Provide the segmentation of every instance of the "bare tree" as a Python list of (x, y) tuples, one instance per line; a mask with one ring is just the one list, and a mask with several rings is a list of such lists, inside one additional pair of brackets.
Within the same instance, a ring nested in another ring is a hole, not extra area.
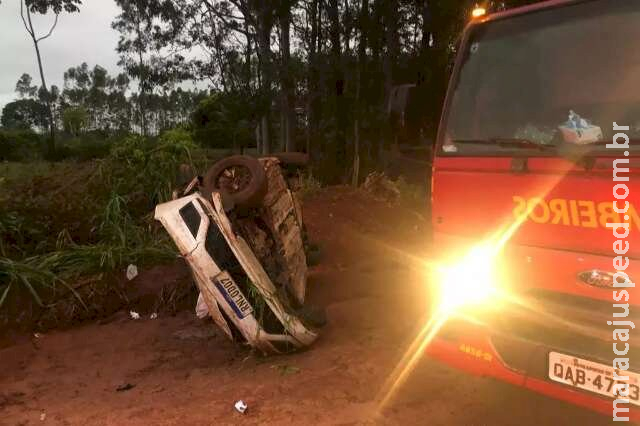
[(53, 23), (49, 30), (45, 35), (38, 37), (35, 32), (32, 21), (30, 8), (25, 5), (26, 0), (21, 0), (20, 7), (21, 17), (25, 28), (32, 40), (35, 48), (41, 82), (41, 87), (45, 94), (44, 98), (48, 112), (49, 126), (50, 136), (48, 140), (48, 151), (49, 155), (53, 155), (55, 152), (55, 123), (53, 117), (53, 109), (51, 104), (44, 73), (39, 43), (51, 36), (58, 22), (59, 13), (55, 13), (55, 18)]
[[(25, 28), (32, 40), (35, 48), (41, 82), (41, 89), (48, 112), (50, 136), (48, 143), (48, 151), (49, 155), (55, 154), (55, 123), (52, 102), (52, 97), (47, 88), (40, 51), (40, 47), (39, 43), (51, 36), (57, 24), (59, 14), (64, 11), (71, 13), (80, 11), (78, 5), (82, 4), (82, 0), (20, 0), (20, 14)], [(44, 15), (50, 11), (55, 14), (55, 19), (48, 32), (41, 36), (36, 35), (32, 20), (32, 14), (36, 13)]]

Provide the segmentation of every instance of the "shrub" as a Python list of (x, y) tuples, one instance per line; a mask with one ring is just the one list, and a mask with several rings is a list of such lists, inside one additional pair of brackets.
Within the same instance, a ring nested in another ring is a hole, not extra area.
[(131, 136), (112, 143), (108, 157), (91, 163), (68, 164), (45, 177), (35, 177), (15, 189), (0, 206), (0, 236), (3, 242), (0, 255), (0, 298), (6, 299), (6, 295), (20, 289), (39, 305), (45, 304), (59, 293), (58, 288), (69, 292), (66, 283), (83, 276), (120, 270), (129, 263), (143, 264), (152, 261), (166, 260), (175, 256), (175, 248), (160, 227), (153, 221), (151, 213), (157, 203), (169, 200), (178, 176), (178, 166), (183, 163), (191, 164), (191, 151), (197, 148), (186, 130), (177, 129), (166, 132), (156, 139)]
[(5, 129), (0, 129), (0, 161), (25, 161), (37, 159), (41, 156), (43, 144), (43, 138), (39, 135), (31, 130), (25, 129), (17, 129), (13, 130)]
[(174, 129), (164, 133), (156, 140), (139, 136), (131, 136), (113, 145), (108, 164), (111, 168), (107, 171), (109, 175), (109, 187), (113, 188), (118, 194), (136, 194), (143, 192), (145, 198), (153, 204), (169, 200), (178, 179), (178, 169), (181, 164), (193, 165), (192, 152), (198, 147), (194, 143), (189, 132), (181, 129)]
[(105, 158), (109, 154), (112, 142), (110, 140), (91, 137), (87, 136), (77, 137), (67, 140), (57, 148), (56, 156), (59, 160), (66, 159), (74, 159), (80, 161), (87, 161), (95, 159)]
[(300, 185), (299, 191), (300, 195), (303, 199), (311, 196), (319, 192), (322, 188), (322, 182), (314, 176), (311, 171), (306, 171), (304, 172), (300, 172), (298, 177)]

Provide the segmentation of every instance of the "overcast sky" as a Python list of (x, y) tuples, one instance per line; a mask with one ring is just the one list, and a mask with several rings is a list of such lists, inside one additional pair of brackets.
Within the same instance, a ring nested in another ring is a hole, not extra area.
[[(96, 64), (103, 66), (112, 74), (119, 72), (117, 64), (118, 59), (115, 49), (119, 34), (112, 29), (110, 24), (119, 12), (114, 0), (84, 0), (79, 13), (70, 14), (64, 13), (60, 15), (57, 26), (51, 37), (41, 42), (40, 47), (47, 86), (54, 84), (62, 88), (63, 82), (63, 73), (70, 67), (86, 62), (92, 67)], [(40, 86), (40, 81), (34, 47), (32, 42), (23, 25), (20, 16), (20, 0), (2, 0), (0, 7), (0, 109), (15, 98), (15, 84), (22, 73), (27, 72), (34, 78), (34, 83)], [(53, 15), (46, 16), (34, 15), (34, 25), (38, 34), (42, 35), (47, 32), (53, 20)]]

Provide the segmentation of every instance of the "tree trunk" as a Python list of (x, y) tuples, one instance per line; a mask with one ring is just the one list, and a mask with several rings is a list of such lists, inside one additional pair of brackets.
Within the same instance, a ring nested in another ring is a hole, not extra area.
[(393, 72), (394, 66), (397, 60), (399, 48), (398, 31), (398, 5), (396, 0), (384, 0), (386, 8), (384, 16), (385, 34), (385, 38), (387, 49), (387, 53), (384, 60), (384, 72), (385, 94), (385, 106), (389, 100), (390, 95), (394, 82)]
[(358, 47), (358, 60), (356, 76), (356, 87), (354, 137), (353, 171), (352, 182), (353, 186), (357, 186), (359, 182), (360, 166), (360, 137), (361, 133), (360, 128), (361, 118), (364, 114), (364, 104), (361, 100), (362, 82), (366, 66), (366, 50), (367, 42), (368, 18), (369, 14), (368, 9), (368, 0), (362, 0), (360, 15), (358, 20), (360, 35), (360, 41)]
[(309, 44), (308, 82), (307, 95), (308, 128), (307, 141), (307, 153), (312, 154), (312, 150), (318, 147), (312, 146), (312, 142), (317, 136), (319, 125), (320, 116), (319, 93), (319, 76), (317, 60), (320, 20), (321, 19), (319, 5), (319, 0), (313, 0), (311, 3), (311, 38)]
[(291, 5), (289, 1), (284, 1), (281, 8), (279, 17), (281, 30), (280, 33), (280, 46), (282, 58), (281, 69), (282, 103), (283, 129), (282, 133), (284, 138), (283, 144), (285, 151), (289, 152), (296, 151), (294, 135), (295, 133), (295, 117), (294, 106), (295, 102), (294, 85), (290, 70), (290, 34), (291, 12)]
[(346, 161), (346, 127), (347, 121), (344, 94), (345, 86), (344, 75), (341, 62), (342, 58), (340, 23), (339, 18), (339, 0), (328, 0), (328, 15), (330, 22), (331, 58), (332, 71), (334, 87), (335, 109), (334, 119), (335, 121), (335, 135), (327, 153), (329, 159), (333, 165), (333, 170), (329, 170), (329, 179), (335, 182), (341, 181), (344, 176)]
[[(148, 131), (147, 126), (148, 126), (146, 116), (146, 103), (147, 87), (148, 83), (146, 77), (146, 71), (144, 67), (143, 53), (141, 49), (138, 49), (138, 55), (140, 75), (140, 82), (138, 102), (139, 106), (140, 114), (141, 122), (140, 120), (141, 127), (141, 131), (143, 136), (147, 136)], [(140, 21), (138, 20), (136, 24), (137, 26), (137, 31), (138, 39), (142, 41), (142, 34)]]
[(257, 152), (259, 154), (263, 153), (262, 152), (261, 127), (260, 122), (258, 122), (255, 128), (255, 136)]
[(251, 93), (251, 82), (252, 74), (251, 65), (252, 47), (251, 38), (249, 35), (249, 24), (247, 19), (244, 19), (244, 29), (246, 36), (245, 62), (245, 79), (246, 77), (245, 86), (246, 94)]
[(421, 51), (420, 54), (423, 59), (426, 55), (427, 50), (429, 47), (429, 42), (431, 35), (431, 14), (428, 0), (423, 0), (422, 11), (421, 9), (422, 23), (422, 31), (421, 48), (420, 46)]
[(259, 153), (262, 155), (269, 155), (271, 151), (270, 146), (269, 122), (269, 115), (266, 114), (262, 116), (261, 121), (260, 127), (261, 131), (261, 143), (262, 151)]
[(270, 152), (270, 135), (269, 126), (271, 106), (271, 85), (273, 80), (272, 69), (272, 63), (270, 43), (270, 37), (273, 24), (270, 7), (268, 4), (261, 4), (258, 14), (257, 37), (260, 60), (261, 76), (261, 92), (264, 108), (261, 119), (261, 132), (263, 155), (268, 155)]
[(45, 103), (48, 113), (50, 137), (47, 142), (47, 150), (49, 156), (54, 156), (56, 148), (55, 141), (55, 124), (51, 102), (45, 79), (40, 51), (39, 48), (38, 39), (36, 38), (31, 18), (31, 14), (27, 6), (27, 15), (30, 34), (35, 48), (41, 81), (41, 86), (45, 94)]

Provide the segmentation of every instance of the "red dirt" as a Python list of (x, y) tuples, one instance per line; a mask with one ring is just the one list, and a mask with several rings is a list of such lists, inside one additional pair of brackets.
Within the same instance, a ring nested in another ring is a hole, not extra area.
[[(319, 265), (312, 268), (309, 280), (309, 300), (326, 307), (328, 320), (317, 343), (307, 351), (289, 356), (262, 358), (227, 341), (208, 321), (197, 321), (191, 310), (155, 319), (130, 320), (124, 311), (103, 325), (91, 324), (26, 339), (0, 350), (0, 424), (131, 425), (272, 424), (315, 425), (384, 424), (476, 425), (607, 424), (606, 418), (523, 390), (486, 379), (467, 376), (425, 357), (393, 400), (380, 411), (375, 402), (382, 386), (420, 324), (426, 308), (424, 285), (419, 273), (407, 271), (405, 253), (418, 254), (427, 232), (426, 225), (415, 213), (374, 201), (347, 189), (336, 188), (317, 195), (305, 205), (305, 216), (311, 240), (318, 243), (324, 253)], [(234, 411), (233, 404), (240, 398), (250, 406), (244, 415)], [(115, 389), (128, 383), (134, 388), (119, 392)], [(163, 280), (163, 275), (153, 274), (155, 280)]]

